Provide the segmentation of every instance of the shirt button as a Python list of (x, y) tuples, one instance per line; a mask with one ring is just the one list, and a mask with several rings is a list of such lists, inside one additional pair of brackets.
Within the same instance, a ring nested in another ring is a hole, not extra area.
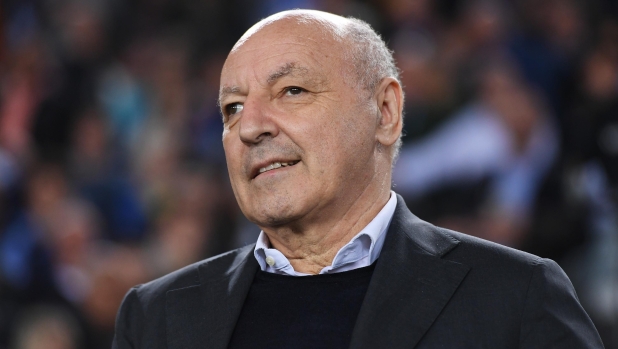
[(271, 256), (267, 256), (266, 258), (266, 262), (270, 267), (271, 265), (271, 267), (275, 265), (275, 259)]

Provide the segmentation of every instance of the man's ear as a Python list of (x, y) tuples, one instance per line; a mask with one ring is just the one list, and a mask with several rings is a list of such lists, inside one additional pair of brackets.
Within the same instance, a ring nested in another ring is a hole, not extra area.
[(393, 78), (388, 77), (382, 80), (376, 91), (376, 98), (378, 109), (378, 123), (376, 133), (376, 140), (385, 147), (390, 147), (398, 140), (402, 131), (403, 123), (403, 91), (399, 82)]

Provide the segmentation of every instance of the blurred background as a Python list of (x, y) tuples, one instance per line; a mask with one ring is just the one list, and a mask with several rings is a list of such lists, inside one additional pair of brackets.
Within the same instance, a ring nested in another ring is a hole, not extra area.
[(222, 124), (216, 103), (221, 65), (233, 44), (253, 23), (270, 14), (289, 8), (312, 8), (364, 19), (380, 32), (394, 51), (403, 77), (406, 96), (404, 146), (394, 172), (394, 189), (405, 197), (413, 212), (425, 220), (556, 260), (565, 269), (608, 348), (618, 348), (618, 2), (611, 0), (512, 0), (508, 1), (440, 0), (262, 0), (4, 0), (0, 8), (0, 347), (37, 349), (110, 348), (116, 310), (128, 289), (188, 264), (255, 241), (260, 230), (244, 219), (231, 192), (221, 142)]

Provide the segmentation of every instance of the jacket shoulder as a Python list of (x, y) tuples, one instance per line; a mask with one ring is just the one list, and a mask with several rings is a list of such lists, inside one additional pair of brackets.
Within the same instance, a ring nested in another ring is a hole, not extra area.
[[(254, 245), (248, 245), (192, 264), (151, 281), (147, 283), (136, 286), (134, 288), (140, 301), (147, 303), (154, 301), (159, 297), (164, 296), (169, 291), (199, 285), (201, 280), (205, 278), (213, 280), (224, 275), (234, 263), (238, 260), (239, 256), (242, 256), (254, 248)], [(206, 272), (207, 276), (203, 275)]]
[(537, 256), (466, 234), (436, 226), (419, 218), (409, 211), (402, 197), (398, 195), (398, 202), (396, 210), (391, 222), (391, 229), (395, 235), (401, 234), (413, 242), (416, 251), (462, 264), (472, 267), (484, 267), (490, 264), (497, 263), (501, 266), (507, 265), (525, 267), (530, 267), (540, 262), (541, 258)]
[(133, 287), (127, 292), (118, 312), (116, 320), (115, 333), (112, 349), (133, 348), (164, 348), (166, 341), (166, 313), (165, 315), (167, 292), (197, 286), (205, 282), (222, 277), (252, 250), (254, 246), (250, 245), (190, 265), (147, 283)]
[(459, 241), (457, 248), (452, 251), (450, 258), (466, 258), (467, 262), (473, 265), (481, 264), (485, 265), (489, 262), (500, 262), (508, 264), (533, 266), (542, 262), (543, 258), (523, 251), (470, 235), (439, 227), (433, 227), (440, 233), (445, 234)]
[(525, 293), (526, 288), (535, 270), (543, 265), (550, 264), (555, 265), (554, 261), (493, 242), (462, 233), (442, 228), (435, 227), (437, 233), (444, 234), (450, 236), (458, 241), (457, 247), (453, 249), (443, 257), (444, 259), (463, 264), (471, 268), (467, 280), (472, 285), (477, 285), (473, 288), (492, 289), (511, 288)]
[[(602, 348), (603, 346), (594, 325), (582, 307), (567, 275), (554, 261), (465, 234), (433, 226), (427, 223), (435, 234), (446, 236), (457, 241), (457, 245), (442, 256), (443, 259), (468, 266), (470, 271), (443, 312), (444, 316), (436, 322), (436, 328), (451, 328), (453, 318), (457, 324), (466, 323), (467, 333), (486, 333), (485, 340), (505, 343), (518, 343), (521, 348), (545, 348), (549, 347), (572, 348)], [(468, 338), (462, 333), (459, 338), (466, 338), (474, 345), (479, 338)]]

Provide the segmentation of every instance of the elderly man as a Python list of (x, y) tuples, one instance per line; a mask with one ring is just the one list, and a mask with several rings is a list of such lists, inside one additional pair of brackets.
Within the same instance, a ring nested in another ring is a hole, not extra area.
[(379, 36), (364, 22), (315, 11), (295, 11), (279, 13), (257, 23), (238, 41), (227, 58), (221, 74), (220, 102), (224, 125), (223, 141), (232, 187), (243, 213), (262, 229), (257, 243), (198, 263), (144, 285), (137, 286), (128, 293), (117, 318), (114, 348), (480, 348), (602, 348), (597, 332), (581, 306), (567, 277), (554, 262), (434, 226), (412, 215), (401, 198), (391, 191), (391, 167), (401, 141), (403, 92), (391, 54)]

